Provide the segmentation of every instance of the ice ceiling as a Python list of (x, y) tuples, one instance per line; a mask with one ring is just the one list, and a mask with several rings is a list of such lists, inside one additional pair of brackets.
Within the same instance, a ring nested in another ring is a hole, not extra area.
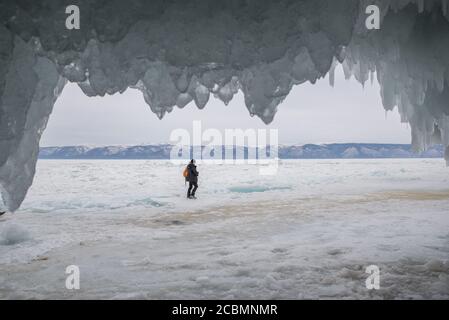
[[(266, 123), (272, 121), (279, 105), (294, 86), (309, 81), (313, 83), (333, 70), (341, 62), (347, 77), (353, 76), (363, 84), (375, 73), (380, 84), (383, 107), (388, 111), (397, 106), (403, 121), (410, 123), (412, 130), (412, 145), (421, 150), (436, 142), (449, 146), (449, 26), (448, 0), (279, 0), (275, 1), (251, 0), (76, 0), (65, 1), (50, 0), (0, 0), (0, 184), (4, 207), (14, 212), (20, 205), (33, 179), (41, 135), (57, 98), (67, 81), (76, 82), (87, 96), (111, 94), (133, 87), (140, 89), (151, 110), (160, 118), (175, 107), (182, 108), (193, 100), (199, 109), (204, 108), (212, 93), (227, 104), (239, 90), (243, 92), (247, 109)], [(365, 7), (375, 3), (381, 10), (382, 20), (380, 30), (368, 30), (365, 26)], [(81, 30), (65, 29), (65, 7), (75, 3), (80, 8)], [(449, 147), (444, 155), (449, 162)]]

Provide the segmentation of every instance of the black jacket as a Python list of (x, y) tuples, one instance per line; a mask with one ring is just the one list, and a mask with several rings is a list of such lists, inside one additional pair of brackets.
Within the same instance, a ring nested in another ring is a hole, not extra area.
[(195, 165), (191, 163), (189, 163), (189, 165), (187, 167), (189, 173), (186, 179), (186, 180), (190, 182), (194, 182), (197, 183), (198, 181), (198, 172)]

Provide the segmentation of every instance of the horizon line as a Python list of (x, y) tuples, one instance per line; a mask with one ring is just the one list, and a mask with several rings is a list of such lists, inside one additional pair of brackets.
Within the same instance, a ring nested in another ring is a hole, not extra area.
[[(87, 147), (94, 148), (117, 147), (132, 147), (155, 146), (175, 146), (178, 144), (162, 143), (146, 143), (144, 144), (107, 144), (103, 145), (99, 144), (98, 145), (82, 144), (55, 145), (44, 146), (40, 146), (39, 149), (46, 148), (51, 148), (74, 147)], [(332, 145), (390, 145), (407, 146), (411, 146), (411, 143), (395, 143), (385, 142), (387, 143), (379, 142), (332, 142), (330, 143), (312, 143), (298, 144), (280, 143), (276, 145), (281, 146), (285, 146), (289, 147), (294, 146), (300, 146), (315, 145), (319, 146)], [(230, 144), (223, 144), (220, 146), (247, 147), (257, 147), (259, 146), (254, 146)], [(191, 145), (182, 145), (188, 147), (196, 147), (217, 146), (221, 145), (211, 145), (205, 144), (199, 145), (195, 145), (189, 144)], [(432, 146), (437, 146), (442, 144), (435, 144)], [(268, 143), (267, 146), (271, 146)]]

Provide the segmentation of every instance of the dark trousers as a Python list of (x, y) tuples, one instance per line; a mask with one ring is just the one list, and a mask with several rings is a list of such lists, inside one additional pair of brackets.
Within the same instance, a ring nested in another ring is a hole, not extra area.
[[(198, 186), (197, 182), (190, 182), (189, 180), (189, 189), (188, 187), (187, 197), (194, 196), (195, 196), (195, 193), (198, 187)], [(193, 186), (193, 191), (192, 189)]]

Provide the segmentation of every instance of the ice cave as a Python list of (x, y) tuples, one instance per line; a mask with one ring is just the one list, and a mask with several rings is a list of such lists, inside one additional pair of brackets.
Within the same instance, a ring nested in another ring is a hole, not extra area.
[[(243, 93), (249, 116), (256, 116), (266, 123), (271, 122), (283, 100), (294, 86), (308, 81), (312, 83), (332, 72), (337, 64), (342, 64), (347, 78), (354, 76), (362, 85), (376, 76), (381, 88), (382, 105), (387, 111), (397, 107), (403, 122), (408, 122), (412, 130), (411, 142), (416, 150), (423, 150), (436, 142), (446, 146), (445, 157), (449, 164), (449, 17), (447, 0), (225, 0), (133, 0), (129, 1), (109, 0), (0, 0), (0, 187), (4, 207), (12, 212), (20, 207), (33, 180), (41, 136), (58, 95), (68, 81), (77, 83), (87, 96), (101, 96), (125, 91), (129, 87), (138, 88), (153, 112), (160, 118), (177, 107), (182, 108), (192, 100), (200, 110), (206, 106), (211, 93), (227, 104), (240, 89)], [(365, 25), (366, 7), (373, 4), (380, 8), (381, 20), (380, 29), (368, 30)], [(66, 29), (66, 6), (76, 4), (80, 10), (80, 29)]]

